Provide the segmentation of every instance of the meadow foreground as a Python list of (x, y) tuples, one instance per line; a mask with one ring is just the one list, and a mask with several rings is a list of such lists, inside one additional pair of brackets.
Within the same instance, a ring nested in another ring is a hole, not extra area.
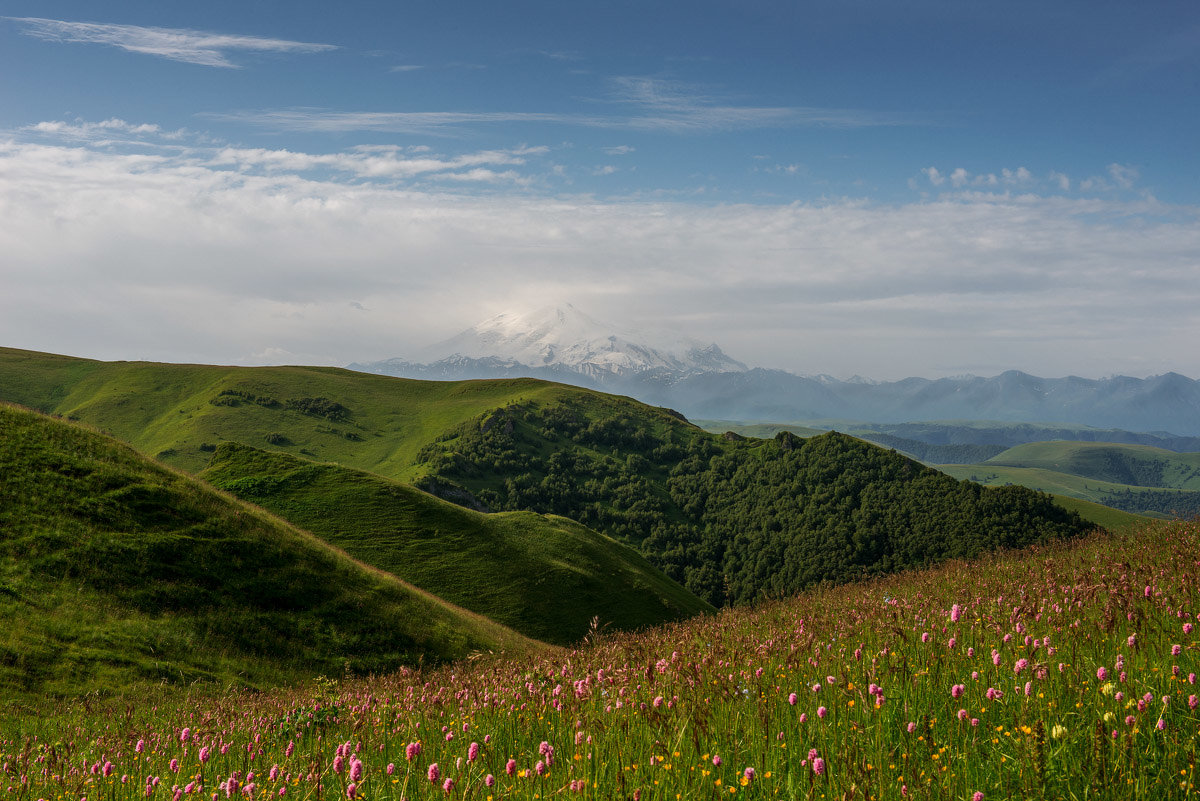
[(199, 799), (636, 798), (947, 798), (1181, 798), (1195, 796), (1200, 653), (1200, 524), (1163, 524), (862, 583), (808, 592), (788, 601), (737, 609), (635, 634), (595, 636), (578, 648), (523, 662), (486, 655), (450, 666), (252, 694), (194, 688), (6, 707), (0, 733), (0, 790), (14, 799)]

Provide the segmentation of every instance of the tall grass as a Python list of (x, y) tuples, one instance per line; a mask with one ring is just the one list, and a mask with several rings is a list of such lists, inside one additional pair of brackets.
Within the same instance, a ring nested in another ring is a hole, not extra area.
[(86, 699), (9, 712), (0, 741), (0, 790), (17, 799), (266, 798), (633, 798), (637, 799), (802, 798), (821, 799), (1182, 798), (1196, 795), (1195, 756), (1200, 727), (1195, 678), (1200, 662), (1200, 524), (1173, 523), (837, 588), (819, 589), (790, 600), (618, 637), (597, 633), (587, 646), (528, 661), (482, 658), (432, 670), (408, 670), (371, 680), (333, 680), (262, 694), (193, 693), (98, 704)]

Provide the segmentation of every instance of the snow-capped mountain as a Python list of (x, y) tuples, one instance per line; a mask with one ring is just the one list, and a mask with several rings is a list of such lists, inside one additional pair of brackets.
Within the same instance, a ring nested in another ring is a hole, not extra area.
[(419, 353), (412, 361), (401, 359), (350, 365), (350, 369), (409, 378), (441, 380), (526, 377), (541, 378), (635, 397), (646, 403), (674, 408), (690, 417), (727, 420), (806, 421), (829, 419), (895, 423), (936, 420), (977, 420), (1077, 424), (1097, 427), (1200, 436), (1200, 382), (1172, 373), (1143, 380), (1121, 376), (1105, 379), (1041, 378), (1013, 370), (991, 378), (969, 376), (877, 382), (857, 376), (845, 381), (827, 375), (801, 376), (779, 370), (746, 367), (713, 345), (673, 334), (630, 331), (599, 322), (567, 303), (530, 312), (500, 314)]
[(748, 367), (724, 354), (718, 346), (666, 332), (635, 332), (598, 321), (568, 303), (524, 313), (503, 313), (476, 325), (447, 340), (424, 349), (411, 361), (393, 359), (366, 365), (351, 365), (355, 369), (420, 377), (475, 377), (524, 374), (561, 379), (570, 374), (586, 377), (603, 386), (612, 380), (654, 371), (677, 378), (708, 372), (743, 372)]

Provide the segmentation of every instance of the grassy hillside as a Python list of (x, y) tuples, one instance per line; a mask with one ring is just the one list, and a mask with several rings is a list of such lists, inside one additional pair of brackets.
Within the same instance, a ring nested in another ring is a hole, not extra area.
[(0, 399), (93, 424), (165, 463), (194, 473), (204, 468), (217, 444), (230, 441), (342, 463), (400, 479), (411, 479), (417, 451), (448, 428), (492, 408), (539, 397), (584, 391), (527, 379), (467, 382), (424, 382), (365, 374), (334, 368), (308, 367), (256, 368), (128, 362), (101, 362), (0, 348)]
[[(1200, 668), (1200, 581), (1195, 577), (1200, 525), (1174, 522), (947, 565), (835, 588), (821, 587), (778, 602), (730, 610), (643, 632), (602, 637), (584, 647), (533, 658), (501, 659), (253, 694), (185, 693), (84, 702), (38, 701), (21, 710), (0, 703), (0, 747), (8, 798), (131, 801), (170, 798), (174, 786), (196, 790), (183, 798), (242, 798), (320, 801), (425, 799), (586, 800), (840, 799), (1170, 801), (1197, 798), (1200, 712), (1196, 675)], [(342, 709), (311, 725), (308, 711)], [(346, 760), (336, 771), (334, 749)]]
[(1142, 487), (1200, 490), (1200, 453), (1180, 453), (1143, 445), (1061, 441), (1052, 441), (1026, 444), (1011, 448), (985, 461), (990, 465), (1047, 469), (1105, 482)]
[(234, 442), (340, 464), (426, 487), (467, 506), (481, 502), (493, 511), (527, 511), (564, 516), (635, 547), (656, 567), (713, 605), (792, 593), (814, 582), (835, 581), (1083, 532), (1088, 525), (1035, 493), (1011, 489), (987, 493), (924, 470), (913, 461), (841, 435), (829, 434), (804, 442), (785, 430), (769, 441), (711, 435), (673, 413), (621, 397), (533, 380), (420, 382), (328, 368), (246, 368), (138, 363), (95, 363), (9, 350), (0, 352), (0, 397), (20, 397), (42, 409), (89, 421), (174, 466), (198, 472), (221, 442)]
[(1200, 454), (1174, 452), (1147, 446), (1061, 441), (1016, 445), (984, 463), (969, 465), (938, 465), (938, 469), (958, 478), (977, 481), (990, 486), (1015, 484), (1095, 503), (1133, 513), (1188, 519), (1200, 513), (1200, 490), (1195, 489), (1200, 478)]
[(25, 410), (0, 405), (0, 689), (19, 694), (72, 693), (145, 682), (190, 682), (203, 679), (262, 686), (318, 674), (385, 671), (421, 661), (460, 658), (476, 650), (532, 647), (532, 643), (504, 627), (467, 612), (356, 561), (322, 541), (149, 460), (107, 436)]
[(1096, 502), (1060, 495), (1053, 495), (1055, 502), (1064, 508), (1079, 514), (1082, 518), (1095, 525), (1104, 529), (1115, 532), (1128, 530), (1145, 525), (1150, 519), (1146, 516), (1116, 509)]
[(594, 616), (602, 627), (633, 629), (716, 610), (659, 572), (631, 548), (565, 518), (525, 512), (486, 514), (456, 506), (412, 487), (357, 470), (226, 443), (218, 448), (202, 477), (217, 486), (264, 507), (341, 548), (357, 558), (539, 640), (567, 644), (585, 637)]
[(837, 581), (1085, 532), (1091, 526), (1042, 495), (1014, 487), (991, 490), (957, 481), (906, 458), (833, 431), (804, 441), (785, 431), (768, 441), (711, 436), (669, 418), (646, 418), (623, 410), (581, 409), (578, 404), (529, 404), (512, 405), (460, 426), (420, 452), (430, 474), (465, 487), (493, 510), (527, 509), (566, 516), (634, 543), (664, 572), (715, 605), (790, 594), (820, 581)]

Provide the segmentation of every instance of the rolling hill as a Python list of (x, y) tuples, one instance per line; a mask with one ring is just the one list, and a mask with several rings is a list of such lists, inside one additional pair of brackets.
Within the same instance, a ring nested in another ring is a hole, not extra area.
[(1200, 490), (1200, 453), (1180, 453), (1142, 445), (1124, 445), (1103, 443), (1053, 441), (1026, 444), (1008, 449), (984, 462), (999, 466), (1047, 469), (1105, 482), (1143, 487)]
[(837, 581), (1081, 533), (1090, 526), (1043, 496), (1021, 488), (987, 489), (955, 481), (899, 455), (834, 432), (803, 442), (785, 431), (768, 441), (710, 435), (670, 410), (647, 406), (631, 399), (532, 379), (427, 383), (327, 368), (253, 368), (86, 361), (6, 349), (0, 352), (0, 396), (96, 424), (155, 458), (192, 472), (200, 471), (223, 441), (336, 463), (416, 485), (463, 505), (493, 511), (527, 511), (564, 516), (635, 548), (666, 575), (714, 606), (786, 594), (823, 581)]
[(477, 650), (532, 650), (543, 647), (490, 620), (457, 607), (363, 563), (311, 535), (150, 460), (109, 437), (75, 424), (5, 405), (0, 407), (0, 685), (6, 694), (76, 694), (130, 684), (208, 680), (262, 687), (316, 675), (383, 672), (422, 662), (462, 658)]
[(570, 520), (523, 511), (485, 514), (449, 503), (409, 486), (375, 475), (329, 463), (320, 464), (291, 456), (228, 443), (221, 445), (201, 477), (216, 486), (262, 506), (368, 563), (538, 640), (565, 645), (580, 641), (588, 632), (594, 617), (601, 628), (634, 629), (716, 610), (663, 575), (634, 550)]
[(1092, 502), (1130, 512), (1160, 516), (1190, 518), (1200, 513), (1200, 453), (1182, 453), (1141, 445), (1060, 441), (1025, 444), (1011, 448), (986, 461), (971, 465), (940, 465), (939, 469), (958, 478), (973, 480), (992, 486), (1016, 484)]

